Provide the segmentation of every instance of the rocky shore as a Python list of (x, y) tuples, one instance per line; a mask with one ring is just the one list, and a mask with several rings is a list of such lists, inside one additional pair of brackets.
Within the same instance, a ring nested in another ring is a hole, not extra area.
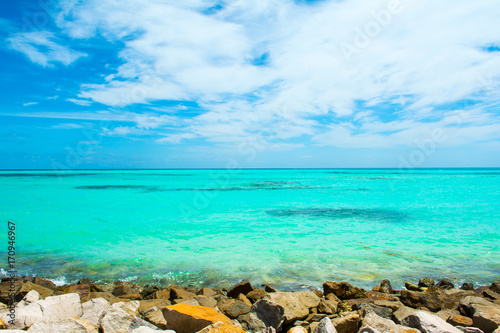
[(471, 284), (463, 284), (459, 289), (446, 279), (437, 283), (429, 278), (423, 278), (417, 283), (406, 283), (404, 290), (393, 290), (388, 279), (368, 292), (345, 282), (325, 282), (321, 289), (310, 288), (306, 291), (284, 292), (273, 286), (265, 285), (255, 288), (247, 279), (227, 290), (208, 288), (183, 287), (175, 285), (164, 288), (150, 285), (142, 286), (120, 281), (108, 284), (93, 283), (88, 279), (82, 279), (76, 284), (57, 286), (51, 281), (29, 277), (19, 277), (15, 281), (5, 280), (0, 284), (0, 332), (71, 333), (151, 333), (158, 332), (181, 333), (270, 332), (307, 333), (375, 333), (379, 332), (406, 333), (500, 333), (500, 282), (476, 288)]

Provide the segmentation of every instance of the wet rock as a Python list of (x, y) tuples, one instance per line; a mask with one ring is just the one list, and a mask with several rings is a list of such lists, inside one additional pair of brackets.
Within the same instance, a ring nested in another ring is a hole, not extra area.
[(272, 286), (267, 284), (264, 286), (265, 288), (264, 290), (269, 293), (275, 292), (279, 292), (279, 290), (278, 290)]
[(243, 294), (239, 294), (237, 298), (237, 300), (241, 301), (250, 307), (252, 306), (252, 302)]
[(417, 311), (417, 312), (403, 319), (402, 323), (407, 326), (415, 328), (419, 330), (423, 333), (460, 333), (461, 331), (457, 329), (437, 316), (423, 311)]
[(309, 313), (309, 309), (318, 306), (320, 299), (316, 296), (314, 292), (278, 292), (274, 293), (270, 293), (262, 298), (268, 300), (283, 307), (284, 309), (284, 321), (286, 325), (291, 323), (296, 320), (300, 320), (306, 318)]
[(242, 329), (229, 323), (218, 322), (216, 323), (206, 327), (198, 332), (199, 333), (246, 333)]
[(435, 283), (434, 279), (427, 277), (423, 277), (425, 278), (420, 279), (418, 283), (418, 287), (422, 287), (429, 288), (433, 287)]
[(88, 301), (82, 304), (83, 314), (81, 318), (85, 320), (95, 326), (99, 327), (102, 320), (111, 306), (109, 302), (103, 298), (97, 298)]
[(361, 319), (357, 312), (347, 312), (340, 315), (340, 316), (335, 318), (331, 321), (333, 325), (338, 333), (356, 333), (358, 330), (360, 325)]
[(219, 289), (205, 288), (203, 288), (197, 292), (197, 295), (209, 297), (213, 297), (219, 295), (225, 295), (223, 291)]
[(158, 307), (156, 308), (160, 309), (166, 306), (170, 306), (171, 305), (170, 301), (161, 299), (152, 299), (148, 300), (145, 300), (139, 301), (139, 313), (143, 314), (153, 307)]
[(72, 293), (76, 293), (79, 294), (81, 299), (85, 299), (90, 293), (90, 286), (87, 284), (79, 284), (77, 285), (71, 285), (65, 288), (63, 291), (64, 294)]
[(239, 283), (235, 285), (228, 291), (227, 296), (233, 298), (235, 298), (241, 293), (245, 295), (254, 290), (254, 289), (249, 280), (244, 280)]
[(161, 310), (155, 306), (154, 306), (144, 313), (144, 319), (151, 323), (157, 327), (164, 330), (167, 329), (167, 323), (165, 319)]
[(331, 321), (330, 318), (326, 317), (322, 319), (316, 327), (314, 331), (314, 333), (337, 333), (337, 331)]
[(387, 319), (391, 319), (393, 311), (390, 308), (378, 306), (374, 304), (366, 304), (361, 307), (361, 315), (364, 317), (371, 312), (372, 312), (383, 318)]
[(198, 303), (201, 306), (206, 307), (215, 308), (217, 304), (217, 302), (214, 298), (200, 295), (198, 296), (196, 296), (195, 299)]
[(442, 303), (444, 296), (442, 291), (438, 290), (434, 291), (420, 292), (405, 290), (401, 290), (400, 299), (403, 304), (415, 308), (426, 308), (433, 312), (438, 312), (441, 308)]
[(250, 312), (251, 308), (251, 306), (249, 306), (243, 302), (239, 300), (231, 299), (226, 299), (218, 302), (217, 305), (220, 311), (230, 318), (234, 319), (238, 317), (239, 315), (243, 315)]
[(473, 326), (473, 321), (471, 318), (459, 315), (451, 315), (447, 320), (448, 323), (454, 326), (462, 326), (464, 327)]
[(393, 293), (393, 289), (389, 280), (386, 279), (382, 281), (380, 285), (380, 290), (378, 290), (382, 293), (391, 294)]
[(136, 290), (129, 285), (125, 284), (119, 284), (113, 289), (112, 294), (112, 295), (117, 297), (127, 295), (134, 294)]
[(262, 289), (256, 289), (246, 294), (246, 297), (253, 303), (254, 303), (259, 300), (263, 297), (269, 293)]
[(374, 303), (373, 304), (391, 309), (392, 312), (396, 311), (401, 307), (405, 305), (399, 301), (378, 300), (376, 300), (372, 302)]
[[(465, 327), (457, 326), (456, 328), (465, 333), (484, 333), (483, 331), (478, 328), (472, 327)], [(492, 333), (500, 333), (500, 331), (496, 331)]]
[(82, 319), (76, 318), (70, 318), (65, 320), (53, 321), (47, 321), (43, 320), (35, 323), (28, 329), (28, 332), (37, 333), (99, 333), (96, 327), (87, 321)]
[(387, 332), (396, 333), (420, 333), (415, 329), (400, 325), (398, 325), (392, 321), (388, 319), (383, 318), (372, 312), (367, 314), (362, 321), (362, 326), (366, 327), (370, 327), (381, 333)]
[(167, 328), (173, 330), (178, 333), (195, 333), (208, 326), (220, 321), (224, 323), (231, 324), (230, 319), (224, 315), (211, 308), (191, 305), (178, 304), (162, 308), (162, 312), (167, 323)]
[(444, 279), (440, 281), (434, 286), (437, 288), (446, 290), (455, 288), (454, 287), (454, 284), (450, 281), (446, 279)]
[(33, 283), (48, 289), (50, 289), (54, 291), (56, 288), (57, 287), (55, 283), (49, 280), (42, 279), (37, 277), (35, 277), (33, 281)]
[(79, 284), (86, 284), (91, 285), (92, 283), (90, 279), (88, 278), (83, 278), (79, 280), (78, 283)]
[(463, 290), (468, 290), (473, 291), (474, 289), (474, 287), (472, 283), (463, 283), (461, 287), (459, 288)]
[(417, 285), (407, 282), (405, 284), (405, 288), (410, 291), (423, 291), (425, 290), (421, 287), (420, 287)]
[(489, 288), (490, 289), (494, 292), (500, 294), (500, 282), (495, 282), (491, 284)]
[(341, 300), (355, 299), (362, 298), (366, 298), (366, 295), (363, 289), (357, 288), (346, 282), (342, 282), (338, 283), (336, 282), (328, 281), (323, 284), (324, 296), (332, 293), (336, 296)]
[(185, 289), (176, 285), (171, 285), (168, 289), (170, 293), (170, 299), (171, 301), (176, 300), (181, 300), (194, 299), (196, 296), (196, 294), (185, 290)]
[(321, 299), (319, 304), (318, 305), (318, 312), (328, 314), (332, 314), (337, 313), (337, 312), (339, 301), (331, 300)]
[(490, 302), (483, 298), (471, 296), (468, 296), (461, 300), (459, 308), (462, 313), (473, 319), (473, 326), (481, 329), (486, 333), (490, 333), (497, 329), (500, 325), (500, 306), (491, 302)]
[[(252, 324), (254, 327), (260, 325), (255, 320), (256, 318), (266, 326), (264, 327), (272, 327), (279, 331), (282, 325), (285, 320), (285, 308), (278, 304), (266, 299), (262, 299), (254, 303), (252, 307), (252, 311), (248, 319), (254, 321)], [(255, 313), (255, 318), (251, 315)]]
[(139, 301), (132, 301), (130, 302), (119, 302), (112, 305), (104, 317), (101, 321), (101, 327), (104, 333), (127, 333), (132, 324), (134, 319), (138, 313), (139, 305)]

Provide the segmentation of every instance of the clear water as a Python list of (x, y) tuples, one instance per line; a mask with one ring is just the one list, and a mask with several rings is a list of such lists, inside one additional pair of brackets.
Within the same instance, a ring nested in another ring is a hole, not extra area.
[(500, 169), (434, 170), (403, 171), (397, 170), (158, 170), (124, 171), (0, 171), (0, 217), (6, 224), (2, 236), (7, 250), (7, 220), (14, 221), (17, 227), (17, 269), (19, 273), (69, 281), (85, 276), (106, 280), (127, 278), (142, 283), (151, 282), (226, 286), (241, 278), (248, 278), (254, 283), (278, 283), (285, 286), (304, 284), (319, 286), (326, 280), (345, 280), (370, 288), (388, 277), (396, 287), (425, 276), (486, 284), (500, 279)]

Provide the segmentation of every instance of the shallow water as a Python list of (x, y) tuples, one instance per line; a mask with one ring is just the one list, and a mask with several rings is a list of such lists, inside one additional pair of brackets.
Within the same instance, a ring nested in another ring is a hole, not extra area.
[(103, 280), (125, 278), (143, 282), (216, 285), (223, 286), (247, 277), (254, 283), (270, 282), (291, 286), (299, 284), (321, 285), (324, 280), (347, 280), (369, 288), (388, 277), (396, 287), (423, 276), (486, 283), (500, 278), (500, 169), (454, 169), (409, 171), (393, 170), (194, 170), (88, 171), (0, 171), (0, 218), (16, 222), (18, 273), (70, 280), (90, 275)]

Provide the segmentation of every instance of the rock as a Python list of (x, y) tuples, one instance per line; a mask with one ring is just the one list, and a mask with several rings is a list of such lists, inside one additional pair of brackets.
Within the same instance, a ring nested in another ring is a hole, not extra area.
[(418, 311), (414, 313), (403, 319), (402, 323), (407, 326), (415, 328), (419, 330), (423, 333), (460, 333), (460, 331), (437, 316), (423, 311)]
[(104, 317), (111, 306), (109, 302), (103, 298), (97, 298), (88, 301), (82, 304), (83, 314), (81, 318), (89, 322), (93, 325), (99, 327), (101, 321)]
[(197, 295), (209, 297), (213, 297), (219, 295), (225, 295), (223, 291), (219, 289), (205, 288), (203, 288), (197, 292)]
[(500, 282), (495, 282), (491, 284), (489, 288), (490, 289), (494, 292), (500, 294)]
[[(201, 296), (196, 296), (195, 299), (198, 303), (200, 306), (207, 307), (215, 308), (217, 304), (217, 302), (214, 298), (200, 295)], [(251, 303), (247, 300), (250, 304), (249, 306), (251, 306)], [(242, 295), (241, 293), (240, 295)]]
[(394, 294), (386, 294), (378, 292), (370, 291), (366, 291), (365, 293), (367, 297), (373, 301), (378, 300), (397, 301), (399, 301), (398, 295)]
[(360, 298), (366, 298), (366, 294), (362, 289), (355, 287), (350, 284), (346, 282), (342, 282), (338, 283), (336, 282), (328, 281), (323, 284), (324, 295), (326, 296), (331, 293), (332, 293), (336, 296), (341, 300), (355, 299)]
[(89, 296), (90, 290), (90, 286), (87, 284), (79, 284), (77, 285), (71, 285), (65, 288), (63, 292), (64, 293), (66, 294), (71, 293), (75, 293), (79, 294), (81, 299), (84, 299)]
[(386, 279), (382, 281), (380, 285), (380, 292), (388, 294), (392, 294), (393, 292), (393, 290), (389, 280)]
[(125, 284), (119, 284), (113, 289), (112, 294), (113, 295), (117, 297), (121, 296), (126, 295), (134, 294), (136, 290), (129, 285)]
[(241, 301), (242, 302), (248, 306), (250, 307), (252, 306), (252, 302), (243, 294), (239, 294), (237, 298), (237, 300)]
[(254, 303), (259, 300), (263, 297), (269, 293), (262, 289), (256, 289), (246, 294), (246, 296), (250, 301)]
[[(318, 322), (320, 321), (328, 315), (326, 314), (310, 313), (307, 318), (303, 321), (310, 323), (308, 322)], [(296, 323), (300, 323), (302, 321), (297, 321), (296, 320), (295, 325), (299, 325)]]
[(99, 333), (96, 327), (87, 321), (82, 319), (76, 318), (70, 318), (65, 320), (53, 321), (48, 321), (44, 320), (34, 323), (28, 330), (28, 332), (37, 333)]
[(152, 329), (158, 330), (158, 327), (138, 317), (134, 317), (128, 329), (129, 332), (141, 327), (148, 327)]
[(85, 302), (92, 299), (98, 298), (102, 298), (106, 300), (112, 304), (119, 302), (120, 302), (124, 301), (112, 295), (111, 293), (107, 292), (90, 292), (88, 296), (81, 298), (82, 302)]
[(288, 333), (307, 333), (307, 330), (303, 328), (305, 327), (300, 326), (297, 326), (293, 327), (286, 332)]
[(338, 333), (357, 333), (361, 319), (357, 312), (347, 312), (340, 315), (340, 316), (333, 319), (332, 323)]
[(362, 321), (362, 325), (365, 327), (369, 327), (377, 331), (382, 333), (386, 332), (397, 333), (420, 333), (416, 329), (400, 325), (398, 325), (392, 321), (388, 319), (383, 318), (379, 316), (376, 313), (372, 312), (367, 314)]
[(381, 333), (381, 332), (369, 326), (365, 326), (361, 328), (358, 333)]
[(447, 320), (448, 323), (454, 326), (462, 326), (464, 327), (473, 326), (473, 321), (471, 318), (459, 315), (451, 315)]
[(239, 283), (235, 285), (228, 291), (227, 296), (233, 298), (235, 298), (241, 293), (245, 295), (254, 290), (254, 289), (249, 280), (244, 280)]
[(166, 330), (158, 331), (158, 330), (143, 326), (142, 327), (136, 328), (130, 332), (133, 333), (156, 333), (160, 332), (169, 333), (177, 333), (174, 331), (170, 330)]
[(101, 321), (101, 326), (104, 333), (128, 333), (130, 327), (134, 319), (138, 313), (139, 305), (139, 301), (133, 301), (129, 302), (119, 302), (112, 305), (109, 309), (107, 313)]
[(196, 299), (174, 299), (172, 302), (172, 304), (180, 304), (193, 305), (200, 306)]
[(170, 300), (170, 290), (166, 289), (160, 289), (147, 296), (147, 298), (143, 297), (143, 299), (159, 299)]
[(170, 292), (170, 300), (179, 300), (194, 299), (196, 296), (196, 294), (185, 290), (184, 288), (174, 285), (173, 285), (168, 288)]
[(211, 308), (191, 305), (179, 304), (165, 307), (162, 310), (164, 317), (167, 322), (167, 327), (179, 333), (192, 333), (197, 332), (202, 329), (219, 321), (229, 324), (231, 323), (229, 318), (222, 314)]
[(314, 333), (337, 333), (337, 331), (331, 321), (330, 318), (326, 317), (322, 319), (316, 327), (314, 331)]
[(271, 286), (266, 284), (264, 287), (266, 288), (264, 290), (269, 293), (275, 292), (279, 292), (280, 291), (275, 288)]
[(450, 290), (445, 290), (441, 293), (442, 297), (442, 306), (441, 304), (442, 309), (450, 309), (454, 310), (458, 309), (459, 304), (460, 300), (468, 296), (477, 296), (474, 291), (467, 291), (459, 289), (448, 289)]
[(242, 329), (231, 324), (226, 323), (222, 322), (218, 322), (216, 323), (206, 327), (198, 332), (199, 333), (246, 333)]
[(314, 292), (278, 292), (274, 293), (270, 293), (262, 298), (268, 300), (283, 307), (284, 309), (284, 322), (286, 326), (296, 320), (300, 320), (306, 318), (309, 313), (309, 309), (318, 306), (320, 299), (316, 296)]
[(409, 306), (415, 308), (420, 308), (424, 307), (428, 309), (433, 312), (438, 312), (441, 308), (442, 302), (444, 295), (442, 291), (438, 290), (434, 291), (420, 292), (405, 290), (401, 290), (400, 300), (404, 305)]
[[(265, 299), (262, 299), (253, 304), (252, 311), (249, 315), (248, 320), (246, 317), (245, 319), (250, 330), (250, 325), (254, 327), (259, 327), (260, 323), (255, 320), (257, 319), (267, 327), (272, 327), (279, 331), (284, 321), (285, 313), (285, 309), (284, 307), (269, 300)], [(255, 316), (251, 315), (255, 314)]]
[(33, 283), (48, 289), (55, 290), (57, 286), (56, 285), (55, 283), (49, 280), (42, 279), (37, 277), (35, 277), (33, 281)]
[(422, 287), (429, 288), (433, 287), (435, 283), (434, 279), (427, 277), (423, 277), (425, 278), (420, 279), (418, 283), (418, 287)]
[(80, 296), (75, 293), (56, 296), (52, 296), (32, 304), (38, 304), (43, 314), (43, 319), (51, 321), (55, 321), (68, 319), (71, 317), (81, 317), (83, 313), (83, 309), (80, 300)]
[(366, 304), (361, 307), (361, 313), (364, 318), (368, 313), (372, 312), (383, 318), (387, 319), (391, 319), (393, 311), (390, 308), (378, 306), (374, 304)]
[(167, 323), (163, 315), (162, 311), (155, 306), (144, 313), (144, 319), (151, 323), (157, 327), (163, 329), (167, 329)]
[(410, 291), (423, 291), (425, 290), (420, 287), (414, 284), (407, 282), (405, 284), (405, 288)]
[(18, 298), (22, 299), (28, 293), (33, 290), (36, 290), (39, 294), (42, 299), (53, 295), (54, 294), (54, 290), (53, 290), (31, 282), (27, 282), (23, 283), (16, 297), (16, 299)]
[(372, 304), (376, 305), (389, 308), (392, 312), (396, 311), (401, 307), (405, 305), (399, 301), (394, 301), (380, 300), (376, 300), (372, 302), (374, 303)]
[(434, 286), (437, 288), (446, 290), (455, 288), (454, 287), (454, 284), (450, 281), (446, 279), (444, 279), (440, 281)]
[(170, 306), (171, 305), (170, 301), (161, 299), (152, 299), (148, 300), (145, 300), (139, 301), (140, 306), (139, 307), (139, 313), (143, 314), (153, 307), (158, 307), (156, 308), (160, 309), (166, 306)]
[[(483, 331), (478, 328), (474, 327), (464, 327), (458, 326), (457, 329), (465, 333), (484, 333)], [(498, 331), (492, 332), (495, 333), (500, 333), (500, 331), (496, 330)]]
[(490, 333), (497, 329), (500, 325), (500, 306), (479, 297), (468, 296), (460, 301), (460, 311), (469, 317), (473, 318), (473, 326), (481, 329), (486, 333)]
[(41, 299), (39, 294), (37, 291), (33, 290), (28, 293), (25, 296), (20, 303), (17, 304), (18, 308), (20, 306), (24, 306), (38, 301)]
[(468, 290), (473, 291), (474, 289), (474, 287), (472, 283), (463, 283), (461, 287), (459, 288), (463, 290)]
[(249, 306), (243, 302), (239, 300), (231, 299), (225, 299), (225, 300), (218, 301), (217, 306), (220, 310), (223, 313), (230, 318), (234, 319), (241, 315), (248, 313), (251, 309), (251, 306)]
[(461, 315), (459, 311), (457, 310), (445, 309), (436, 313), (434, 313), (442, 319), (446, 321), (452, 316), (459, 315)]
[(348, 301), (342, 301), (338, 303), (338, 307), (337, 312), (339, 314), (341, 314), (345, 312), (351, 312), (353, 310)]
[(332, 314), (337, 313), (337, 310), (339, 302), (334, 300), (331, 300), (321, 299), (319, 304), (318, 305), (318, 312), (328, 314)]
[(92, 283), (90, 279), (88, 278), (83, 278), (79, 280), (78, 283), (79, 284), (86, 284), (91, 285)]
[(400, 324), (401, 326), (403, 319), (404, 319), (409, 316), (417, 312), (418, 311), (414, 309), (409, 307), (403, 306), (393, 313), (392, 318), (392, 319), (396, 324)]

